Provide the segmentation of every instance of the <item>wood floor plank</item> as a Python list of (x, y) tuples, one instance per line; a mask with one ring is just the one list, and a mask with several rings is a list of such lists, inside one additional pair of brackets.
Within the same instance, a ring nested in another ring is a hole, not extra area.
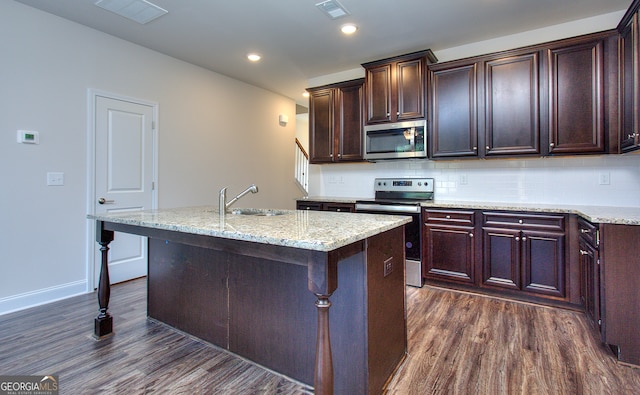
[[(407, 311), (409, 346), (407, 358), (389, 383), (386, 393), (395, 395), (416, 394), (640, 394), (640, 370), (617, 363), (608, 349), (599, 342), (581, 313), (425, 286), (421, 288), (407, 287)], [(97, 314), (96, 294), (84, 295), (27, 310), (0, 316), (0, 375), (59, 374), (61, 394), (311, 394), (312, 389), (162, 324), (146, 318), (146, 280), (141, 279), (113, 286), (110, 311), (114, 315), (115, 335), (100, 341), (93, 340), (93, 316)]]

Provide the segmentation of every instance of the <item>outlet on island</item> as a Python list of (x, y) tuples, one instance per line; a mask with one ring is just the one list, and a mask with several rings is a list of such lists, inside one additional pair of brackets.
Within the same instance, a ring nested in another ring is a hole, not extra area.
[(393, 257), (391, 257), (384, 261), (384, 277), (386, 277), (392, 273), (393, 269)]

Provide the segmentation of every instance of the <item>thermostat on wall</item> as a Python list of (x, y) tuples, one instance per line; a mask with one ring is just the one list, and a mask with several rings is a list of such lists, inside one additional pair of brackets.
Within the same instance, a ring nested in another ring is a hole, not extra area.
[(17, 141), (18, 143), (29, 144), (39, 144), (39, 132), (35, 131), (19, 130), (17, 132)]

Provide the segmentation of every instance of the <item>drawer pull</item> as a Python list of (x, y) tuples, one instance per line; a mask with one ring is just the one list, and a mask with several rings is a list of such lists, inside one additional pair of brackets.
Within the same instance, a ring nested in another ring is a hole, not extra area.
[(470, 233), (469, 236), (471, 238), (475, 237), (474, 236), (473, 233)]
[(591, 230), (589, 229), (580, 229), (580, 232), (583, 234), (587, 233), (591, 233)]
[(515, 237), (515, 241), (520, 241), (520, 237), (516, 236), (518, 237)]
[(526, 241), (527, 238), (526, 237), (522, 237), (522, 241)]
[(447, 219), (451, 219), (451, 216), (450, 215), (446, 215), (445, 218)]
[(580, 254), (582, 255), (586, 255), (590, 254), (588, 252), (584, 250), (580, 250)]
[(519, 224), (523, 224), (524, 221), (521, 219), (519, 220), (518, 221)]

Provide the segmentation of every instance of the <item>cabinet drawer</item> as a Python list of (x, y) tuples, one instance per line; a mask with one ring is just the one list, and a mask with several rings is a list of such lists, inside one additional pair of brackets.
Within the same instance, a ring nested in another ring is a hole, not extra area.
[(325, 203), (323, 207), (324, 212), (325, 211), (344, 212), (354, 212), (355, 210), (355, 206), (354, 204), (344, 203)]
[(425, 209), (423, 212), (423, 219), (426, 224), (442, 224), (466, 226), (473, 226), (475, 222), (474, 217), (474, 211), (442, 210), (431, 210)]
[(565, 215), (552, 215), (548, 214), (542, 215), (535, 214), (515, 213), (483, 212), (483, 226), (490, 227), (506, 227), (522, 229), (558, 230), (563, 232), (565, 228)]
[(598, 227), (595, 225), (579, 217), (578, 221), (578, 225), (580, 238), (595, 248), (598, 246), (599, 242)]
[(307, 201), (303, 202), (299, 201), (297, 203), (297, 210), (310, 210), (321, 211), (322, 209), (322, 203), (320, 202)]

